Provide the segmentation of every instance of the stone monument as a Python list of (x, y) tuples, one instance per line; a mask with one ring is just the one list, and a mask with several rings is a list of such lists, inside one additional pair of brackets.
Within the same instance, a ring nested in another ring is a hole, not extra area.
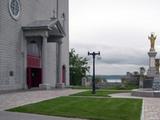
[(160, 91), (160, 78), (159, 67), (160, 59), (157, 59), (155, 60), (156, 64), (155, 62), (156, 68), (156, 76), (155, 76), (153, 81), (152, 88), (153, 90), (157, 90)]
[(157, 52), (156, 52), (154, 47), (155, 45), (156, 35), (155, 37), (154, 33), (151, 33), (151, 36), (148, 37), (150, 41), (151, 45), (150, 51), (148, 52), (149, 58), (149, 68), (147, 74), (148, 77), (153, 77), (152, 89), (155, 90), (160, 90), (160, 79), (159, 68), (156, 68), (160, 66), (156, 64), (160, 64), (159, 63), (158, 59), (155, 59)]
[(160, 59), (155, 59), (157, 52), (155, 50), (155, 46), (154, 48), (155, 44), (156, 36), (155, 37), (154, 33), (150, 33), (152, 34), (147, 38), (150, 40), (150, 45), (151, 43), (150, 49), (148, 53), (149, 57), (149, 68), (147, 72), (147, 74), (144, 78), (144, 71), (143, 66), (140, 70), (140, 74), (139, 89), (136, 89), (132, 91), (131, 95), (135, 96), (148, 97), (160, 97), (160, 68), (159, 70), (160, 64)]
[(143, 88), (144, 77), (145, 69), (144, 67), (140, 67), (140, 75), (139, 84), (139, 88)]
[(150, 41), (151, 46), (149, 52), (148, 51), (149, 59), (149, 68), (147, 74), (148, 77), (155, 77), (156, 76), (156, 72), (155, 59), (157, 52), (156, 52), (154, 47), (155, 45), (156, 35), (155, 37), (154, 33), (151, 33), (151, 37), (150, 35), (148, 38)]

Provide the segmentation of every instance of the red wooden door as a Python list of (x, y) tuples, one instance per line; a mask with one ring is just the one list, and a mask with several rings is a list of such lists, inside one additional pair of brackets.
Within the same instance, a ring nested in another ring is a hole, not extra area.
[(27, 68), (27, 82), (28, 88), (37, 87), (39, 87), (39, 84), (43, 83), (42, 82), (42, 72), (41, 68)]

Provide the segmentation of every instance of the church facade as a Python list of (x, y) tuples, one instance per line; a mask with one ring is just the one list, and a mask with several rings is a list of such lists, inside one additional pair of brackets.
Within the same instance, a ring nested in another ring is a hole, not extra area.
[(68, 10), (68, 0), (0, 0), (0, 90), (5, 90), (28, 89), (38, 87), (46, 89), (49, 89), (57, 87), (64, 87), (69, 85), (69, 43)]

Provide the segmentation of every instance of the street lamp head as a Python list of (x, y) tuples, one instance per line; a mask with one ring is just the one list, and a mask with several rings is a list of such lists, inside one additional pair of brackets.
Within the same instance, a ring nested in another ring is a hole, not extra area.
[(98, 55), (100, 55), (100, 51), (99, 50)]
[(88, 55), (94, 55), (92, 56), (100, 55), (100, 51), (98, 52), (88, 52)]
[(88, 55), (90, 55), (90, 52), (88, 50)]

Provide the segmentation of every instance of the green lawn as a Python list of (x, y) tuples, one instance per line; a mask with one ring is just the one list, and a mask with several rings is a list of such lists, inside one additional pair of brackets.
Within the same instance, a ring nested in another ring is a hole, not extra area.
[(78, 93), (71, 95), (72, 96), (98, 96), (105, 97), (109, 97), (109, 94), (117, 93), (121, 93), (132, 92), (129, 90), (96, 90), (96, 94), (92, 94), (92, 92), (90, 91), (86, 91)]
[(59, 98), (43, 101), (38, 103), (32, 104), (27, 105), (16, 108), (11, 109), (8, 111), (24, 112), (28, 113), (32, 113), (57, 116), (73, 117), (90, 119), (95, 120), (140, 120), (140, 115), (141, 111), (142, 101), (141, 99), (131, 99), (111, 98), (94, 98), (76, 97), (59, 97)]
[(130, 90), (139, 88), (139, 86), (133, 84), (130, 84), (126, 85), (124, 87), (120, 86), (114, 86), (103, 88), (101, 89), (104, 90)]

